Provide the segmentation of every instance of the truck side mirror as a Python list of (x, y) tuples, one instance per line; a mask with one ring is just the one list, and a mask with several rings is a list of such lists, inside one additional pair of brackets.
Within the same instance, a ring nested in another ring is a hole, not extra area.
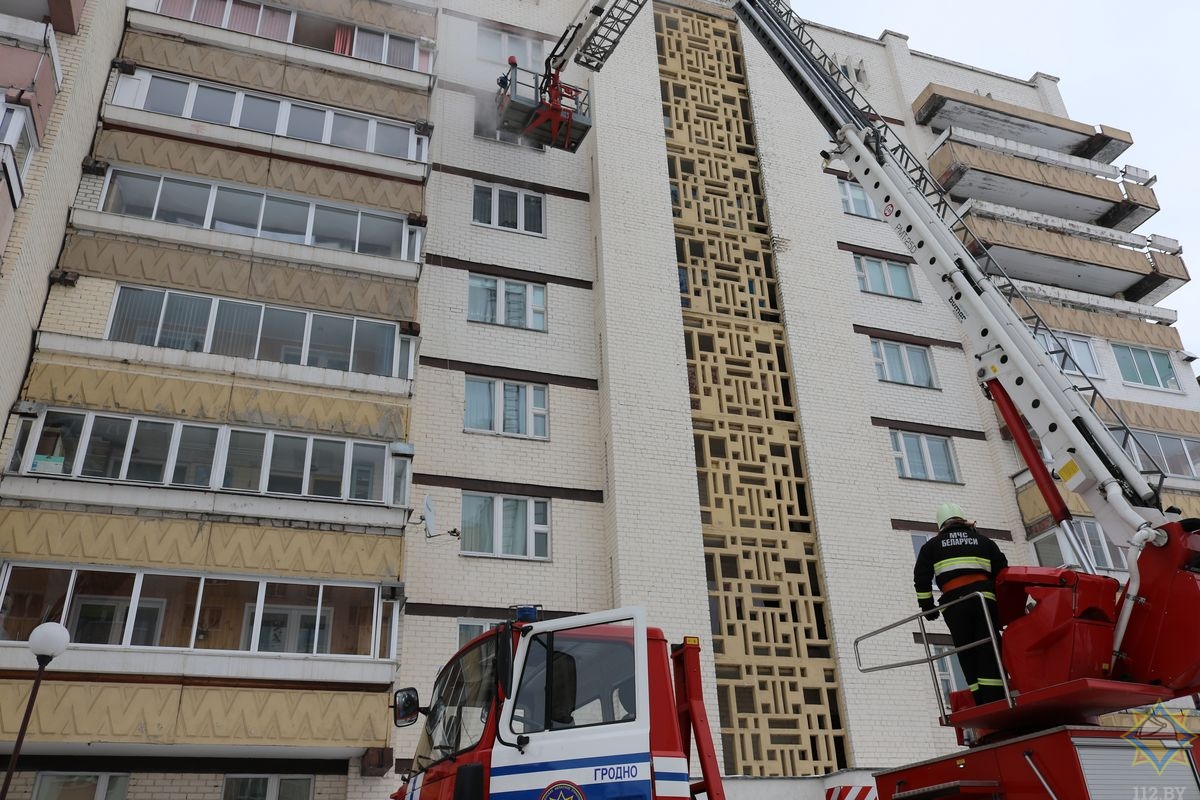
[(395, 727), (408, 727), (416, 722), (421, 711), (417, 688), (408, 687), (395, 691), (393, 699), (393, 720)]

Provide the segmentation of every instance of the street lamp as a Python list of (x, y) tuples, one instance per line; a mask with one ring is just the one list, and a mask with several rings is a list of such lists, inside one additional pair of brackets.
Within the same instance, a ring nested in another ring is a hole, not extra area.
[(6, 800), (22, 744), (27, 730), (38, 691), (45, 669), (50, 662), (66, 650), (70, 642), (70, 634), (64, 626), (56, 622), (46, 622), (36, 627), (31, 633), (28, 640), (29, 647), (35, 656), (38, 665), (28, 702), (9, 761), (5, 777), (0, 790), (0, 800)]

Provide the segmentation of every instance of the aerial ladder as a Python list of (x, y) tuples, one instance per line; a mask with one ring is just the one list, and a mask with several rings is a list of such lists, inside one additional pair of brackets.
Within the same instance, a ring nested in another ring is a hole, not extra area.
[[(1167, 764), (1188, 765), (1171, 775), (1176, 784), (1156, 783), (1153, 769), (1140, 773), (1114, 766), (1112, 741), (1122, 739), (1145, 745), (1154, 735), (1093, 727), (1100, 715), (1197, 694), (1200, 681), (1200, 520), (1183, 520), (1174, 509), (1162, 509), (1163, 473), (1143, 450), (1136, 463), (1130, 452), (1140, 447), (1115, 410), (1086, 379), (1078, 384), (1062, 371), (1070, 355), (955, 210), (952, 199), (824, 51), (785, 0), (733, 0), (732, 9), (783, 72), (834, 142), (821, 156), (844, 163), (963, 328), (966, 352), (982, 389), (995, 404), (1049, 510), (1083, 560), (1083, 571), (1017, 566), (1000, 574), (996, 589), (1001, 625), (1006, 625), (1003, 652), (995, 639), (978, 642), (1002, 657), (1006, 699), (975, 707), (969, 692), (956, 692), (944, 723), (957, 728), (960, 743), (975, 745), (970, 751), (876, 775), (881, 798), (968, 797), (1062, 798), (1125, 796), (1125, 789), (1141, 787), (1148, 797), (1183, 796), (1183, 786), (1200, 789), (1200, 779), (1191, 760), (1172, 761), (1173, 749), (1184, 748), (1191, 737), (1177, 726), (1154, 740), (1167, 757), (1156, 773), (1161, 782)], [(1074, 532), (1057, 483), (1083, 498), (1110, 542), (1129, 549), (1127, 584), (1096, 574)], [(869, 636), (922, 620), (920, 613), (860, 638), (855, 648)], [(869, 667), (868, 671), (931, 661), (926, 659)], [(1046, 350), (1034, 336), (1041, 333), (1056, 343)], [(978, 594), (958, 602), (983, 602)]]
[(518, 65), (517, 58), (509, 56), (509, 70), (498, 78), (497, 108), (499, 129), (522, 136), (529, 142), (543, 146), (575, 152), (592, 127), (589, 93), (585, 88), (564, 82), (561, 78), (562, 70), (572, 62), (598, 73), (648, 0), (586, 0), (546, 58), (540, 73)]

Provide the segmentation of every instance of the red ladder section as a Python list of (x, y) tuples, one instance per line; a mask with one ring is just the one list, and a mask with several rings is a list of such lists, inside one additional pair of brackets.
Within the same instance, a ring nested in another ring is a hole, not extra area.
[(726, 800), (718, 767), (708, 718), (703, 701), (699, 654), (700, 642), (698, 637), (685, 637), (683, 643), (672, 647), (671, 656), (673, 663), (676, 711), (684, 755), (691, 761), (691, 742), (694, 735), (701, 771), (702, 779), (690, 785), (693, 798), (703, 793), (710, 800)]

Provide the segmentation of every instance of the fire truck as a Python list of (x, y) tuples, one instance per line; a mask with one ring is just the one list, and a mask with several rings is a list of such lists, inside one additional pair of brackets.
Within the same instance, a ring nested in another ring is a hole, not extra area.
[[(727, 4), (765, 49), (827, 132), (831, 143), (820, 157), (841, 163), (867, 194), (962, 327), (965, 350), (980, 386), (995, 404), (1051, 513), (1083, 562), (1081, 570), (1015, 567), (1002, 573), (995, 586), (1004, 646), (993, 636), (965, 647), (990, 647), (1002, 664), (1005, 699), (975, 707), (969, 692), (956, 692), (941, 717), (967, 749), (874, 776), (881, 800), (986, 797), (1012, 800), (1102, 798), (1129, 800), (1200, 797), (1200, 786), (1187, 729), (1160, 704), (1200, 693), (1200, 636), (1195, 635), (1200, 599), (1200, 522), (1162, 508), (1163, 471), (1139, 466), (1129, 452), (1141, 446), (1088, 379), (1065, 375), (1072, 357), (958, 214), (950, 196), (818, 44), (785, 0), (733, 0)], [(421, 709), (415, 690), (399, 690), (395, 703), (398, 722), (411, 725), (423, 711), (427, 716), (409, 781), (397, 796), (410, 800), (642, 798), (724, 797), (700, 693), (696, 641), (671, 648), (635, 608), (549, 621), (515, 620), (469, 644), (438, 676), (432, 705)], [(574, 152), (591, 127), (586, 90), (561, 82), (560, 72), (571, 61), (599, 70), (646, 0), (595, 0), (585, 4), (538, 74), (511, 61), (498, 93), (499, 125), (545, 145)], [(1129, 579), (1124, 585), (1095, 572), (1075, 534), (1059, 484), (1081, 496), (1111, 542), (1129, 549)], [(1103, 714), (1147, 706), (1162, 709), (1158, 726), (1106, 729), (1096, 723)], [(865, 664), (859, 646), (890, 629), (915, 624), (924, 637), (924, 618), (917, 614), (860, 637), (855, 646), (860, 669), (870, 671), (933, 663), (934, 655), (893, 664)], [(690, 779), (693, 736), (701, 780)], [(983, 603), (978, 593), (957, 601)], [(1037, 335), (1055, 343), (1046, 352)], [(1142, 451), (1139, 463), (1155, 463)]]

